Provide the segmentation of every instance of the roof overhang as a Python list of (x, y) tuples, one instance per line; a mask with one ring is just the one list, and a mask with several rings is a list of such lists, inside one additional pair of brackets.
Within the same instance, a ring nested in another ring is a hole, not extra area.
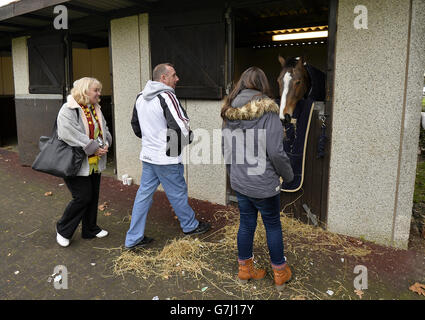
[(0, 8), (0, 50), (10, 50), (12, 38), (54, 32), (54, 20), (56, 16), (53, 9), (56, 5), (64, 5), (67, 10), (67, 15), (69, 28), (65, 31), (70, 35), (73, 41), (85, 43), (93, 47), (108, 46), (108, 30), (110, 20), (119, 17), (133, 15), (146, 12), (153, 7), (156, 7), (159, 2), (165, 2), (169, 0), (117, 0), (113, 1), (97, 0), (22, 0), (13, 2)]
[(19, 0), (21, 1), (13, 2), (0, 8), (0, 21), (1, 21), (29, 13), (52, 6), (68, 2), (71, 0)]
[(238, 33), (235, 45), (239, 47), (247, 47), (256, 44), (266, 44), (271, 45), (271, 35), (264, 33), (276, 30), (321, 26), (327, 25), (329, 12), (328, 7), (329, 0), (271, 0), (265, 1), (255, 0), (133, 0), (22, 0), (0, 7), (0, 50), (10, 50), (12, 38), (55, 32), (53, 23), (56, 16), (53, 9), (56, 5), (63, 4), (67, 9), (69, 27), (66, 31), (74, 43), (80, 43), (93, 47), (107, 46), (109, 41), (108, 34), (111, 19), (130, 16), (148, 12), (152, 14), (167, 12), (174, 13), (191, 11), (202, 10), (208, 10), (209, 6), (225, 7), (231, 6), (235, 29)]

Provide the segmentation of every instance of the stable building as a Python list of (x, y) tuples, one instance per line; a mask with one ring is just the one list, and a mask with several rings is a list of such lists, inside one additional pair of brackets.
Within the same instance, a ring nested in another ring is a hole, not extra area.
[[(191, 119), (191, 129), (209, 138), (209, 162), (197, 139), (184, 151), (187, 159), (204, 159), (196, 163), (190, 161), (184, 166), (190, 197), (225, 205), (234, 200), (221, 156), (220, 114), (223, 98), (246, 68), (255, 65), (263, 69), (269, 78), (275, 97), (279, 96), (277, 80), (281, 68), (277, 58), (279, 54), (285, 57), (303, 56), (307, 62), (326, 74), (326, 98), (316, 103), (311, 119), (305, 156), (303, 186), (293, 193), (282, 192), (282, 209), (305, 222), (317, 222), (332, 232), (363, 238), (385, 245), (406, 248), (409, 236), (416, 166), (425, 57), (425, 0), (364, 0), (361, 6), (351, 0), (260, 1), (256, 0), (201, 1), (135, 0), (19, 0), (0, 8), (0, 112), (1, 118), (0, 143), (17, 140), (21, 164), (30, 166), (38, 152), (38, 140), (41, 135), (49, 135), (55, 118), (75, 79), (85, 76), (97, 77), (103, 84), (102, 108), (114, 137), (112, 168), (118, 180), (126, 173), (137, 182), (141, 178), (140, 141), (132, 132), (130, 121), (135, 98), (151, 77), (152, 67), (159, 63), (170, 62), (174, 64), (180, 79), (176, 92)], [(297, 39), (282, 42), (272, 40), (273, 35), (292, 34), (326, 31), (328, 35), (317, 39)], [(318, 157), (318, 137), (327, 136), (323, 156)]]

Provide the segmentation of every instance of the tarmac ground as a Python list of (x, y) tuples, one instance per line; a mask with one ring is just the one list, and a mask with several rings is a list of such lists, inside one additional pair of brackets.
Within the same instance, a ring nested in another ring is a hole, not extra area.
[[(126, 186), (111, 176), (103, 175), (102, 179), (99, 204), (107, 202), (106, 210), (98, 212), (98, 225), (110, 232), (106, 238), (85, 240), (81, 238), (81, 225), (77, 230), (69, 247), (63, 248), (56, 243), (55, 223), (61, 216), (71, 196), (62, 179), (36, 172), (28, 167), (20, 166), (17, 152), (0, 149), (0, 300), (151, 300), (156, 297), (161, 300), (233, 300), (241, 298), (241, 291), (232, 293), (220, 289), (226, 286), (222, 279), (216, 277), (196, 279), (189, 276), (176, 275), (167, 279), (149, 276), (145, 279), (132, 272), (121, 275), (113, 274), (113, 261), (123, 252), (125, 235), (128, 230), (133, 202), (138, 185)], [(398, 250), (364, 242), (372, 251), (367, 257), (343, 257), (337, 251), (333, 253), (307, 252), (296, 256), (288, 253), (294, 272), (305, 291), (300, 293), (295, 286), (282, 293), (271, 291), (270, 295), (257, 296), (256, 299), (285, 300), (300, 298), (323, 300), (360, 300), (359, 296), (354, 292), (353, 282), (356, 276), (353, 270), (358, 265), (366, 265), (368, 272), (368, 286), (361, 299), (366, 300), (378, 300), (405, 299), (424, 300), (425, 296), (408, 290), (415, 283), (425, 284), (425, 241), (413, 227), (408, 250)], [(178, 222), (174, 217), (169, 203), (164, 193), (157, 191), (148, 218), (145, 234), (154, 238), (151, 248), (163, 248), (170, 239), (184, 238)], [(213, 219), (215, 213), (227, 207), (191, 199), (190, 203), (199, 219), (213, 223), (212, 232), (223, 226), (226, 222)], [(65, 266), (67, 275), (67, 289), (58, 289), (55, 285), (55, 273), (57, 266)], [(219, 264), (224, 260), (221, 252), (217, 252), (212, 260), (217, 267), (225, 269), (236, 276), (237, 272), (236, 251), (233, 265)], [(272, 279), (270, 275), (259, 282), (258, 287), (272, 286)], [(304, 277), (306, 265), (309, 265), (308, 277)]]

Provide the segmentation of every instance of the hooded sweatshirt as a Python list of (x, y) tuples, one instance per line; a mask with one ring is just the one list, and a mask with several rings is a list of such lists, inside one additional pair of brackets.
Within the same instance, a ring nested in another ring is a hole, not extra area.
[(189, 119), (184, 109), (181, 105), (175, 94), (174, 89), (160, 82), (154, 81), (148, 81), (142, 92), (137, 96), (133, 111), (133, 115), (131, 123), (134, 132), (138, 137), (142, 139), (142, 149), (140, 155), (140, 160), (159, 165), (177, 164), (182, 162), (181, 152), (184, 146), (191, 142), (191, 132), (189, 126)]
[(244, 195), (254, 198), (268, 198), (279, 194), (281, 190), (280, 177), (289, 182), (293, 179), (293, 173), (289, 159), (283, 148), (283, 128), (279, 116), (279, 108), (274, 101), (255, 90), (245, 89), (234, 99), (230, 108), (225, 112), (225, 123), (222, 130), (222, 145), (224, 158), (228, 169), (232, 189)]

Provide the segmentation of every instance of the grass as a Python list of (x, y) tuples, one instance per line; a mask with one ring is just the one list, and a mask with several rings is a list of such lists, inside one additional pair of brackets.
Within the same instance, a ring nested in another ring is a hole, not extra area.
[(418, 162), (417, 169), (415, 184), (414, 199), (414, 203), (425, 203), (425, 161), (421, 162)]
[(425, 146), (425, 130), (421, 128), (419, 147), (420, 147), (422, 153), (419, 157), (417, 164), (415, 184), (413, 202), (413, 221), (415, 226), (417, 226), (419, 234), (425, 239), (425, 160), (424, 156)]

